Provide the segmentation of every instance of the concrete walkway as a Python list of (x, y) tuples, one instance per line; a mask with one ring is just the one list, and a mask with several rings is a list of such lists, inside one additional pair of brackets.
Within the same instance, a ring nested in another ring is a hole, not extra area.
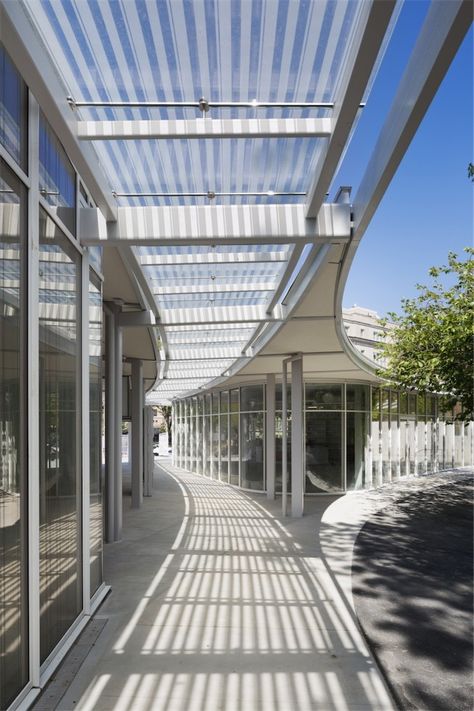
[[(84, 664), (57, 709), (87, 711), (277, 711), (386, 711), (394, 707), (384, 682), (357, 627), (352, 610), (319, 544), (321, 517), (336, 497), (317, 497), (307, 502), (310, 513), (300, 520), (281, 519), (278, 502), (268, 502), (263, 495), (248, 495), (231, 487), (175, 469), (161, 460), (153, 498), (146, 499), (141, 511), (125, 511), (124, 541), (106, 547), (105, 577), (114, 589), (96, 617), (107, 620)], [(344, 545), (341, 550), (351, 557), (351, 546)]]

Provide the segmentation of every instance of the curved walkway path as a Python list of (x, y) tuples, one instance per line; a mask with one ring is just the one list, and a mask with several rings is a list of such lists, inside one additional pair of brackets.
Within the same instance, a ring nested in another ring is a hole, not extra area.
[(321, 550), (318, 535), (322, 515), (335, 497), (319, 497), (310, 501), (311, 513), (300, 520), (280, 519), (277, 502), (269, 502), (261, 495), (250, 496), (234, 488), (177, 470), (166, 462), (160, 469), (156, 491), (140, 511), (125, 511), (124, 541), (107, 547), (106, 579), (114, 589), (97, 616), (108, 620), (76, 678), (57, 708), (87, 711), (259, 711), (387, 711), (394, 708), (387, 689), (359, 631), (352, 612)]

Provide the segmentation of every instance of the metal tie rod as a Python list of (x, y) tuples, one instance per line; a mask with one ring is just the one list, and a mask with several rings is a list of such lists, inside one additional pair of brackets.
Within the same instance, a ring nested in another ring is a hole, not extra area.
[(124, 197), (130, 198), (153, 197), (179, 198), (186, 197), (206, 197), (210, 199), (217, 197), (251, 197), (296, 196), (306, 196), (306, 192), (292, 192), (294, 191), (283, 192), (268, 190), (270, 191), (248, 192), (216, 192), (212, 191), (202, 192), (161, 193), (157, 192), (139, 193), (117, 192), (113, 190), (112, 194), (115, 198)]
[(197, 108), (203, 113), (207, 112), (212, 108), (251, 108), (312, 109), (334, 109), (334, 102), (274, 102), (251, 100), (253, 101), (212, 101), (202, 98), (198, 101), (91, 101), (75, 100), (72, 96), (68, 96), (67, 100), (72, 109), (83, 107), (107, 107), (140, 108)]

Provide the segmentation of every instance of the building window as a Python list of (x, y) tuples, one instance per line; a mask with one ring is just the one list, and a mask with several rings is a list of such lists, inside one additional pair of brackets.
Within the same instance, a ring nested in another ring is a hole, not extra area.
[(2, 45), (0, 43), (0, 143), (22, 169), (27, 173), (27, 91), (26, 86)]
[(71, 233), (75, 234), (75, 222), (76, 188), (75, 171), (64, 150), (42, 113), (40, 113), (39, 136), (39, 156), (40, 160), (39, 181), (40, 193), (45, 200), (53, 209), (64, 225)]
[(75, 620), (82, 608), (81, 476), (80, 337), (81, 322), (80, 301), (80, 256), (46, 213), (40, 209), (40, 291), (39, 320), (40, 466), (40, 624), (41, 662), (45, 660)]
[(0, 276), (2, 283), (0, 294), (0, 531), (0, 680), (0, 708), (7, 708), (28, 680), (28, 591), (27, 568), (27, 505), (26, 379), (24, 375), (26, 369), (26, 190), (0, 159), (0, 248), (4, 256), (0, 261)]

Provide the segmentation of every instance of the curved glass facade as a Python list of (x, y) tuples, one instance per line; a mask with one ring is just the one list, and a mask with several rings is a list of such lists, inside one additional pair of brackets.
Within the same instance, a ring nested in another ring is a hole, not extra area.
[[(473, 464), (473, 423), (453, 422), (453, 413), (442, 413), (437, 396), (430, 394), (407, 392), (359, 383), (326, 383), (306, 381), (305, 385), (304, 412), (304, 489), (306, 494), (336, 494), (352, 490), (373, 488), (407, 476)], [(250, 490), (265, 491), (267, 466), (265, 459), (266, 417), (265, 384), (254, 384), (228, 390), (216, 391), (174, 403), (176, 428), (174, 462), (184, 469)], [(281, 468), (283, 420), (280, 383), (275, 390), (275, 491), (281, 491)], [(288, 473), (291, 473), (291, 411), (287, 410), (288, 451)]]

